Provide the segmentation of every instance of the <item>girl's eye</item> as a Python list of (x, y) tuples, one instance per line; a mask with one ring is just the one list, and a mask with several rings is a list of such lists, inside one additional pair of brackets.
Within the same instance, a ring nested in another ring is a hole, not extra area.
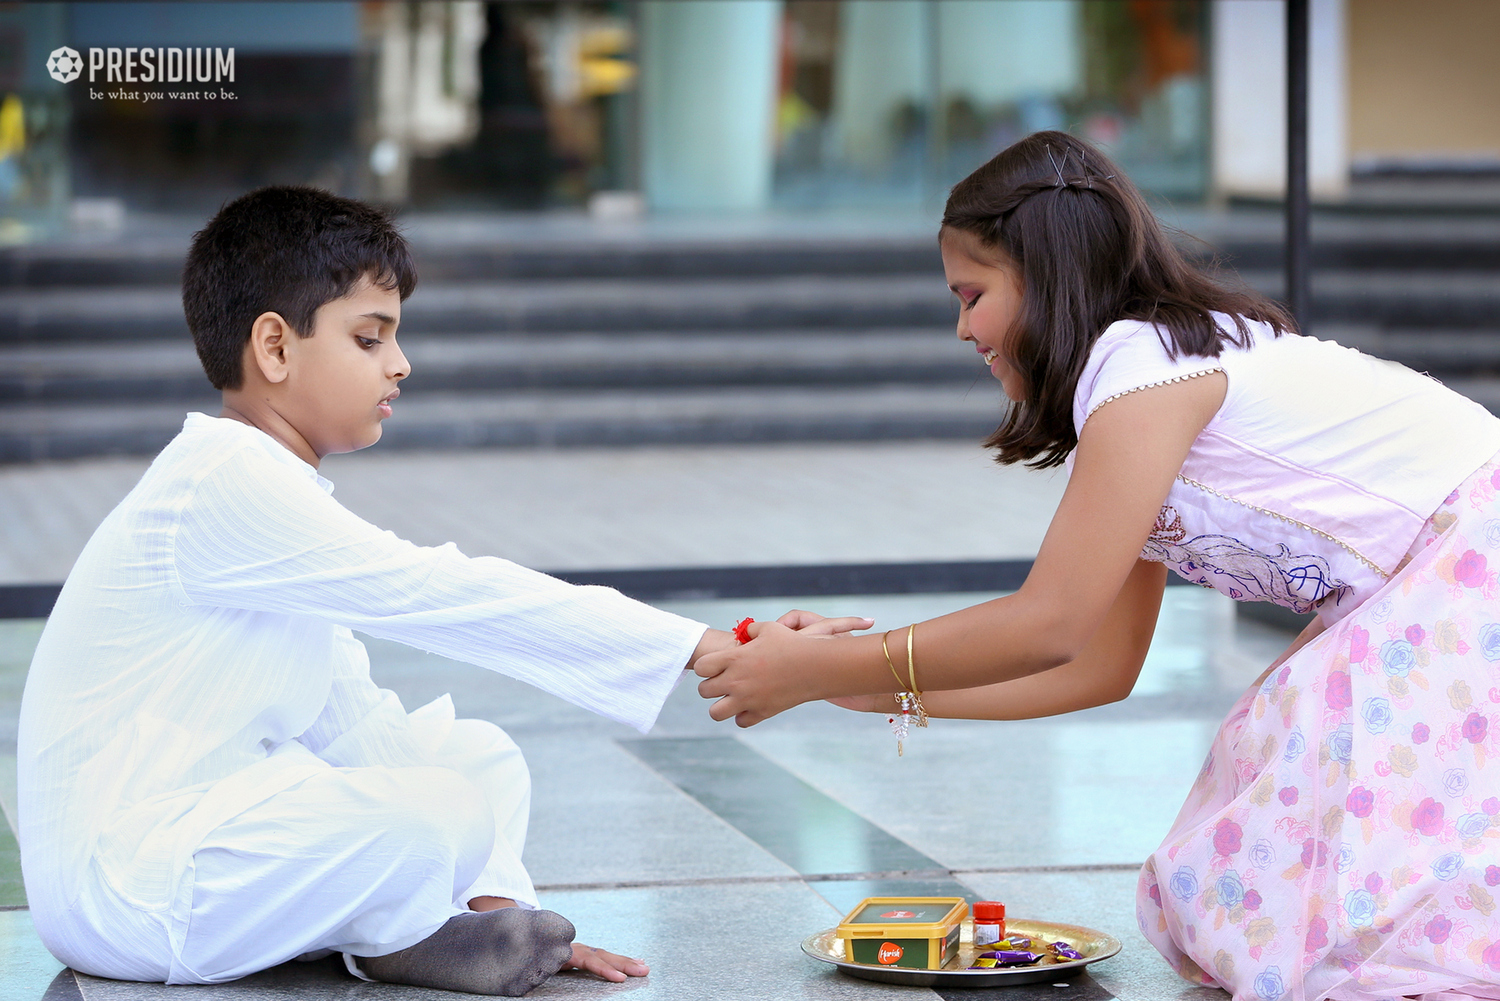
[(378, 338), (356, 337), (361, 346), (367, 349), (375, 347), (381, 343)]
[(969, 298), (965, 298), (961, 297), (961, 308), (965, 311), (972, 309), (980, 297), (978, 293)]

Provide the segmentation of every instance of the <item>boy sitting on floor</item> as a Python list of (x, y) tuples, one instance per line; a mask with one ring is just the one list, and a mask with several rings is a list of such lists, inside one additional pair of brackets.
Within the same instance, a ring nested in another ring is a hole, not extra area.
[[(195, 413), (89, 541), (69, 576), (39, 643), (25, 687), (19, 735), (20, 832), (25, 883), (35, 927), (51, 953), (73, 968), (96, 976), (176, 984), (225, 982), (295, 958), (339, 951), (356, 977), (484, 994), (521, 995), (566, 965), (616, 981), (648, 973), (639, 961), (572, 943), (573, 925), (538, 904), (520, 855), (528, 819), (530, 778), (517, 746), (494, 724), (456, 718), (447, 696), (411, 713), (371, 681), (367, 653), (350, 628), (499, 671), (646, 732), (685, 667), (733, 637), (599, 588), (574, 586), (496, 558), (466, 558), (453, 545), (423, 549), (365, 522), (337, 504), (316, 468), (322, 456), (372, 445), (409, 369), (395, 338), (401, 307), (417, 281), (407, 245), (380, 211), (309, 188), (265, 188), (230, 203), (194, 238), (182, 280), (185, 312), (203, 367), (224, 400), (220, 418)], [(868, 624), (860, 620), (825, 620), (809, 628), (826, 634)]]

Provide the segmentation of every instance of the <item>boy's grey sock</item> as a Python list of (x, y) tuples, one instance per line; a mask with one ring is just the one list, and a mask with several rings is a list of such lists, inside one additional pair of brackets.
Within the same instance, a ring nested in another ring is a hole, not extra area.
[(428, 938), (404, 950), (386, 956), (357, 958), (357, 966), (368, 975), (380, 981), (487, 995), (521, 996), (547, 979), (569, 959), (575, 930), (571, 922), (554, 912), (510, 907), (486, 912), (470, 912), (454, 916)]

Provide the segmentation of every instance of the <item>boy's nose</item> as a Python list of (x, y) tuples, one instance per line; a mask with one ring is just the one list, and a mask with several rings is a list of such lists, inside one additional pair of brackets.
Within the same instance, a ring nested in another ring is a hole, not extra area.
[(397, 379), (404, 379), (410, 375), (411, 367), (409, 361), (398, 346), (392, 360), (394, 364), (390, 372), (390, 377)]

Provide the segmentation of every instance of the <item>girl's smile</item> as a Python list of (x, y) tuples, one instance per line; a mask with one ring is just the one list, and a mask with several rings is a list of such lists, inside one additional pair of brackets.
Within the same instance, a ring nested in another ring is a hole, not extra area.
[(1017, 267), (999, 257), (997, 251), (985, 246), (971, 233), (948, 229), (942, 232), (941, 247), (945, 273), (950, 289), (959, 300), (960, 308), (956, 331), (959, 339), (973, 343), (1010, 400), (1021, 403), (1025, 395), (1025, 382), (1005, 349), (1022, 305), (1022, 285)]

